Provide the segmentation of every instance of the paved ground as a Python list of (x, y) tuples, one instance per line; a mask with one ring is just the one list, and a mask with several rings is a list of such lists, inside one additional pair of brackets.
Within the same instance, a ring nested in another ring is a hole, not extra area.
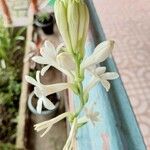
[(150, 4), (149, 0), (93, 0), (99, 16), (101, 20), (102, 25), (107, 38), (112, 39), (116, 41), (116, 47), (114, 52), (114, 56), (116, 61), (128, 94), (130, 98), (133, 107), (143, 135), (148, 149), (150, 149), (150, 99), (149, 95), (150, 91), (150, 41), (149, 43), (150, 37)]

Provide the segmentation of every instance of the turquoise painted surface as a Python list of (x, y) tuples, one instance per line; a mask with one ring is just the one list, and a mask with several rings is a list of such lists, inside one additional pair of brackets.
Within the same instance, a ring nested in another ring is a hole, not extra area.
[(56, 0), (48, 0), (49, 5), (53, 6)]
[[(94, 126), (90, 123), (89, 123), (80, 129), (77, 136), (77, 146), (78, 150), (135, 150), (146, 150), (146, 148), (140, 131), (131, 106), (127, 95), (123, 85), (121, 79), (116, 80), (111, 82), (111, 90), (107, 93), (103, 87), (99, 84), (91, 90), (90, 95), (88, 106), (91, 107), (95, 102), (96, 104), (94, 110), (99, 112), (101, 117), (101, 121)], [(90, 55), (94, 49), (95, 44), (105, 40), (105, 36), (101, 26), (95, 10), (93, 4), (91, 0), (86, 0), (90, 11), (91, 17), (91, 21), (93, 24), (92, 28), (93, 30), (94, 39), (90, 39), (87, 43), (86, 47), (86, 51), (87, 55)], [(112, 57), (112, 59), (107, 59), (103, 64), (107, 66), (107, 71), (117, 71), (117, 69), (114, 61)], [(78, 107), (78, 101), (79, 103), (78, 97), (74, 96), (74, 102), (76, 107)], [(90, 76), (86, 75), (85, 83), (89, 80)]]

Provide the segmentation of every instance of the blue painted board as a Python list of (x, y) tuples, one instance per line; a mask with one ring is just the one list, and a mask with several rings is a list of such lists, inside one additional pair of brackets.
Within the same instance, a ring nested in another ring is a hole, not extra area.
[[(90, 94), (89, 103), (87, 104), (89, 107), (95, 103), (96, 103), (94, 109), (100, 113), (101, 119), (94, 127), (93, 124), (89, 123), (80, 129), (77, 136), (77, 146), (78, 150), (102, 150), (106, 149), (113, 150), (146, 150), (146, 148), (138, 125), (127, 95), (123, 85), (121, 79), (116, 80), (111, 82), (111, 90), (107, 93), (103, 87), (99, 84), (91, 90)], [(95, 44), (105, 40), (105, 36), (100, 23), (93, 4), (91, 0), (86, 0), (88, 6), (90, 11), (93, 33), (94, 37), (93, 40), (88, 41), (86, 47), (86, 55), (90, 55), (94, 49)], [(108, 71), (117, 71), (117, 69), (114, 61), (112, 57), (112, 59), (107, 59), (103, 64), (107, 66)], [(75, 106), (77, 109), (79, 101), (78, 98), (74, 94), (74, 100)], [(86, 75), (85, 83), (89, 80), (90, 76)]]

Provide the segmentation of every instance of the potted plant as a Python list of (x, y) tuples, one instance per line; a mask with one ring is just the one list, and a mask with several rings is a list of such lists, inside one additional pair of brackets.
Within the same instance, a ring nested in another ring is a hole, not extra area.
[(37, 13), (34, 18), (34, 25), (37, 27), (41, 28), (46, 35), (50, 35), (53, 34), (53, 30), (54, 22), (55, 22), (53, 13), (43, 12), (39, 12), (41, 13)]

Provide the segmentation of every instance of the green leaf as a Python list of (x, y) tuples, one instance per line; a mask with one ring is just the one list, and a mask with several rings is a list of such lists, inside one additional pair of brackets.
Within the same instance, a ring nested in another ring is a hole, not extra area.
[(18, 41), (23, 40), (21, 41), (25, 40), (25, 37), (21, 36), (17, 36), (16, 35), (15, 40), (20, 40)]

